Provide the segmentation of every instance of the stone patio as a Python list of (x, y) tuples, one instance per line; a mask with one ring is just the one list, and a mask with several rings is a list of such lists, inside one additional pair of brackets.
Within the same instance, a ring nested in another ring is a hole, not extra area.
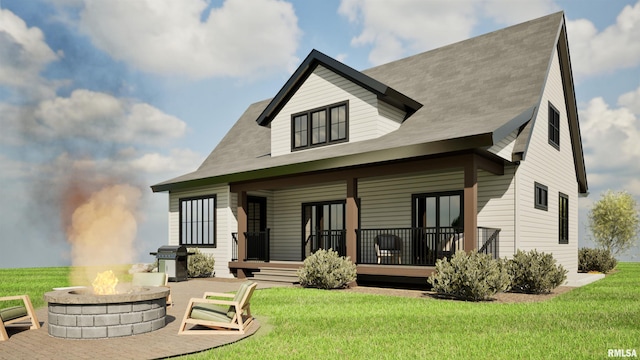
[[(190, 297), (201, 297), (205, 291), (230, 292), (236, 291), (241, 280), (211, 278), (213, 279), (192, 279), (182, 282), (171, 282), (170, 286), (174, 305), (167, 309), (166, 326), (158, 330), (143, 334), (119, 338), (92, 340), (79, 340), (61, 339), (48, 336), (47, 311), (46, 306), (35, 311), (42, 326), (39, 330), (7, 329), (10, 337), (8, 341), (0, 342), (0, 359), (89, 359), (106, 358), (129, 359), (149, 359), (164, 358), (199, 352), (242, 340), (254, 334), (260, 327), (259, 321), (254, 321), (245, 335), (207, 335), (177, 336), (178, 329)], [(284, 284), (260, 282), (257, 289), (262, 289), (275, 286), (291, 286)], [(259, 300), (259, 290), (252, 297)]]

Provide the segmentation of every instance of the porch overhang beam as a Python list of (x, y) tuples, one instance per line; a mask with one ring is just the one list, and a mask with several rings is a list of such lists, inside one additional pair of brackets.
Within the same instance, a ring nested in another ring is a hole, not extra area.
[(304, 186), (341, 181), (345, 181), (349, 179), (381, 176), (391, 174), (403, 174), (429, 170), (442, 170), (458, 168), (464, 168), (470, 159), (474, 159), (477, 167), (496, 175), (504, 175), (504, 161), (488, 153), (465, 152), (439, 156), (422, 157), (406, 160), (358, 166), (332, 170), (318, 171), (299, 174), (238, 182), (230, 183), (230, 191), (235, 193), (242, 191), (274, 190), (298, 186)]

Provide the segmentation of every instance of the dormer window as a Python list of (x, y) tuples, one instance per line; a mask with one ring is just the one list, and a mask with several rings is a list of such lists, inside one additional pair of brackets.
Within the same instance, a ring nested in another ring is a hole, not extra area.
[(292, 115), (292, 151), (348, 141), (348, 101), (319, 108), (318, 108)]

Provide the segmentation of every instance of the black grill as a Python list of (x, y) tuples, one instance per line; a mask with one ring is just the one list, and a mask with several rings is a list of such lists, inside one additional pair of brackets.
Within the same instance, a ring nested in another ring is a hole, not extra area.
[(161, 246), (156, 253), (152, 253), (150, 254), (155, 255), (158, 260), (158, 271), (167, 273), (169, 277), (169, 281), (177, 282), (178, 281), (187, 281), (187, 260), (188, 254), (186, 246), (175, 246), (167, 245), (165, 246)]

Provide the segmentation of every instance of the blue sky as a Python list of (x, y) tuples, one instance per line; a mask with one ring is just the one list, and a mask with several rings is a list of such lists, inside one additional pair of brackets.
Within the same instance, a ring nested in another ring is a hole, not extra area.
[[(72, 206), (106, 184), (130, 184), (133, 188), (134, 227), (136, 256), (131, 261), (153, 261), (149, 253), (167, 242), (167, 194), (152, 194), (149, 185), (195, 170), (250, 103), (273, 97), (306, 55), (315, 48), (359, 70), (438, 47), (561, 10), (565, 11), (590, 191), (590, 197), (580, 200), (580, 245), (589, 245), (584, 215), (603, 190), (627, 190), (640, 200), (640, 77), (640, 1), (507, 1), (503, 0), (407, 1), (345, 0), (340, 1), (212, 0), (103, 0), (0, 0), (0, 242), (0, 268), (8, 267), (68, 265), (72, 259), (66, 231), (71, 225)], [(625, 259), (640, 260), (638, 246)], [(71, 201), (62, 199), (72, 191)]]

